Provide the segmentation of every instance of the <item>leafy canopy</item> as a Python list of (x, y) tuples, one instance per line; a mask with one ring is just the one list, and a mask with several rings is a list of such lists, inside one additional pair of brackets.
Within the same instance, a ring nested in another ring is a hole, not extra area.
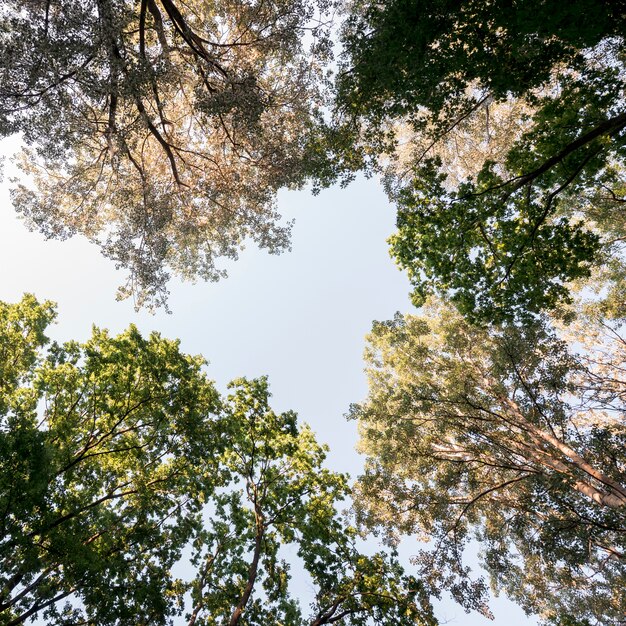
[[(50, 623), (64, 623), (81, 618), (100, 623), (137, 623), (137, 615), (152, 623), (162, 623), (173, 607), (175, 586), (169, 571), (191, 536), (205, 496), (213, 490), (215, 463), (204, 453), (216, 444), (211, 417), (219, 408), (219, 396), (200, 370), (203, 360), (180, 354), (177, 343), (154, 334), (144, 340), (134, 327), (114, 338), (98, 328), (85, 344), (46, 345), (45, 328), (55, 317), (51, 303), (40, 304), (30, 295), (16, 305), (0, 304), (0, 341), (3, 365), (0, 394), (0, 537), (0, 624), (20, 624), (39, 613)], [(81, 611), (63, 603), (66, 598), (81, 601)]]
[[(358, 551), (356, 530), (337, 514), (336, 505), (350, 494), (346, 476), (329, 471), (322, 466), (326, 449), (318, 444), (308, 426), (298, 428), (293, 411), (277, 415), (269, 408), (267, 382), (262, 379), (254, 381), (238, 380), (231, 385), (234, 389), (219, 425), (224, 438), (224, 453), (219, 462), (229, 475), (229, 489), (213, 498), (215, 513), (194, 540), (193, 562), (199, 573), (191, 585), (193, 608), (188, 624), (287, 624), (294, 626), (333, 624), (364, 626), (368, 624), (435, 626), (431, 608), (422, 583), (412, 576), (405, 575), (394, 554), (381, 552), (369, 556)], [(306, 575), (315, 593), (307, 616), (289, 591), (290, 565), (281, 553), (286, 545), (297, 550), (300, 576)]]
[(278, 188), (301, 185), (308, 167), (307, 136), (312, 133), (322, 98), (323, 66), (329, 56), (324, 0), (231, 0), (179, 2), (175, 0), (53, 0), (47, 3), (10, 0), (0, 10), (0, 137), (20, 132), (28, 147), (19, 161), (27, 177), (15, 188), (12, 200), (29, 225), (50, 237), (64, 238), (79, 232), (101, 247), (103, 254), (128, 271), (128, 281), (118, 295), (135, 297), (137, 306), (165, 304), (167, 280), (171, 271), (184, 278), (216, 280), (225, 274), (218, 264), (220, 257), (235, 258), (247, 238), (274, 253), (288, 248), (290, 225), (281, 223), (274, 204)]
[[(153, 334), (145, 340), (133, 326), (116, 338), (97, 328), (86, 343), (47, 344), (45, 328), (55, 317), (53, 306), (26, 295), (19, 304), (0, 304), (0, 617), (0, 624), (13, 626), (43, 617), (47, 624), (90, 623), (117, 625), (168, 624), (183, 614), (189, 626), (282, 624), (293, 626), (391, 624), (435, 626), (432, 610), (422, 582), (404, 573), (393, 553), (365, 554), (358, 549), (357, 532), (336, 508), (350, 493), (346, 477), (323, 467), (326, 449), (318, 444), (308, 426), (298, 426), (295, 413), (276, 414), (270, 408), (267, 380), (235, 380), (230, 395), (222, 399), (202, 371), (203, 359), (182, 354), (177, 343)], [(307, 576), (314, 590), (310, 610), (306, 613), (290, 587), (290, 568), (296, 564), (299, 577)], [(186, 576), (176, 579), (171, 569), (186, 564)], [(298, 557), (286, 561), (289, 551)]]
[(492, 586), (547, 622), (562, 623), (621, 624), (626, 607), (626, 543), (626, 477), (623, 368), (626, 356), (623, 338), (612, 328), (586, 320), (584, 327), (590, 345), (580, 346), (580, 332), (566, 342), (541, 322), (524, 327), (491, 327), (488, 331), (466, 323), (451, 307), (432, 303), (422, 317), (398, 315), (394, 321), (374, 324), (366, 355), (370, 388), (367, 400), (353, 408), (351, 416), (359, 421), (361, 448), (368, 456), (365, 475), (359, 481), (357, 505), (367, 526), (383, 528), (392, 537), (406, 532), (432, 540), (433, 550), (423, 550), (418, 559), (421, 572), (435, 591), (448, 590), (466, 607), (488, 614), (484, 582), (473, 579), (463, 560), (464, 545), (472, 538), (481, 546), (481, 562), (489, 574)]
[[(429, 294), (438, 293), (450, 298), (464, 315), (479, 323), (524, 319), (570, 299), (567, 282), (588, 277), (594, 268), (620, 256), (622, 219), (616, 217), (624, 201), (624, 163), (626, 116), (624, 105), (624, 2), (566, 2), (462, 2), (402, 0), (381, 3), (364, 0), (353, 3), (342, 36), (345, 47), (343, 70), (337, 82), (339, 126), (353, 130), (353, 137), (362, 154), (384, 155), (388, 162), (386, 182), (391, 198), (398, 204), (398, 232), (390, 239), (392, 255), (409, 274), (418, 306)], [(500, 115), (508, 106), (516, 111), (516, 124)]]

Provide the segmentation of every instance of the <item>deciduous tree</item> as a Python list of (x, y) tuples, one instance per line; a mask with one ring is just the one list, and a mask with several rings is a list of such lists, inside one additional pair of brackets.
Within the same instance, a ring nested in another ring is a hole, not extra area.
[(481, 559), (496, 591), (504, 591), (527, 610), (555, 623), (622, 624), (626, 606), (626, 541), (626, 477), (624, 401), (624, 341), (613, 326), (585, 322), (594, 343), (584, 348), (575, 340), (569, 345), (541, 322), (525, 327), (480, 329), (467, 323), (450, 307), (437, 304), (421, 317), (407, 316), (374, 325), (367, 353), (370, 392), (366, 401), (354, 407), (351, 415), (360, 421), (361, 447), (369, 457), (356, 502), (367, 525), (384, 527), (391, 535), (408, 532), (433, 541), (433, 550), (423, 550), (417, 560), (434, 589), (449, 589), (464, 606), (487, 612), (482, 581), (472, 580), (462, 554), (467, 541), (475, 537), (481, 546)]
[[(323, 468), (325, 448), (317, 444), (309, 427), (298, 427), (294, 412), (276, 414), (269, 408), (267, 382), (262, 379), (254, 381), (236, 381), (219, 426), (224, 436), (223, 468), (229, 473), (230, 489), (215, 497), (215, 512), (206, 528), (196, 537), (193, 558), (199, 572), (192, 584), (193, 609), (188, 624), (287, 624), (295, 626), (320, 626), (333, 623), (360, 626), (368, 624), (435, 624), (422, 582), (404, 574), (393, 553), (379, 553), (369, 556), (358, 550), (356, 530), (337, 514), (336, 505), (349, 495), (346, 477)], [(308, 617), (289, 591), (290, 566), (298, 568), (300, 575), (309, 579), (314, 592)], [(297, 551), (297, 563), (287, 562), (280, 552), (290, 545)]]
[(289, 247), (289, 225), (281, 223), (274, 204), (278, 188), (302, 184), (308, 167), (306, 145), (322, 101), (321, 82), (329, 51), (324, 13), (330, 3), (311, 0), (234, 0), (179, 2), (175, 0), (48, 0), (41, 2), (4, 2), (0, 14), (0, 137), (20, 132), (28, 147), (19, 161), (28, 178), (14, 190), (14, 204), (30, 225), (51, 237), (66, 237), (79, 232), (98, 244), (105, 255), (130, 273), (120, 296), (134, 295), (137, 306), (165, 304), (169, 272), (191, 279), (217, 280), (224, 273), (217, 260), (221, 257), (235, 258), (247, 238), (274, 253)]
[[(338, 106), (343, 127), (352, 128), (362, 153), (395, 155), (398, 144), (398, 126), (410, 130), (402, 166), (389, 169), (388, 190), (398, 205), (398, 233), (391, 238), (391, 253), (410, 276), (417, 305), (434, 292), (448, 296), (466, 316), (483, 323), (525, 317), (569, 299), (567, 281), (588, 277), (593, 268), (619, 256), (623, 219), (612, 224), (594, 219), (601, 207), (613, 214), (624, 202), (623, 160), (626, 123), (624, 104), (624, 4), (620, 2), (481, 2), (422, 2), (400, 0), (383, 4), (366, 0), (353, 3), (342, 35), (346, 48), (343, 71), (338, 80)], [(492, 132), (502, 106), (515, 106), (522, 112), (517, 125), (508, 125), (509, 133), (494, 151)], [(473, 154), (477, 161), (469, 169), (459, 156)], [(447, 143), (465, 142), (452, 158)], [(467, 143), (480, 149), (467, 150)], [(405, 156), (412, 145), (412, 158)]]
[(43, 615), (47, 623), (95, 623), (106, 624), (165, 623), (174, 606), (176, 587), (169, 571), (193, 533), (202, 504), (216, 482), (217, 466), (207, 451), (218, 445), (211, 429), (212, 417), (219, 408), (219, 396), (201, 371), (202, 360), (181, 354), (176, 343), (154, 335), (144, 340), (134, 327), (115, 338), (98, 329), (85, 344), (51, 345), (45, 353), (45, 327), (55, 317), (50, 303), (39, 304), (31, 295), (16, 305), (0, 304), (0, 343), (2, 351), (2, 375), (0, 383), (0, 622), (7, 626), (23, 623)]

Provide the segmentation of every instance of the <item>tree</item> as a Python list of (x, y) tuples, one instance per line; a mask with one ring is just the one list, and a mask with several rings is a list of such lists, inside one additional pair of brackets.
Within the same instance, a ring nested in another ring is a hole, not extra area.
[(0, 383), (0, 623), (7, 626), (24, 623), (36, 614), (43, 614), (47, 623), (162, 624), (175, 605), (175, 584), (169, 572), (192, 535), (204, 498), (212, 489), (216, 467), (205, 451), (216, 446), (211, 417), (219, 408), (219, 396), (200, 370), (203, 360), (180, 354), (177, 343), (154, 334), (145, 340), (134, 327), (114, 339), (97, 328), (87, 343), (52, 344), (44, 354), (45, 328), (54, 317), (53, 306), (28, 296), (16, 305), (0, 304), (0, 344), (2, 351), (2, 377)]
[[(229, 474), (231, 488), (215, 497), (215, 511), (209, 524), (195, 539), (193, 561), (199, 573), (191, 584), (193, 605), (188, 624), (265, 624), (269, 623), (316, 626), (335, 623), (356, 626), (370, 624), (435, 624), (421, 581), (404, 574), (394, 555), (382, 552), (369, 556), (358, 551), (356, 530), (339, 517), (336, 510), (337, 503), (349, 495), (346, 477), (323, 468), (325, 448), (316, 443), (309, 427), (298, 428), (293, 411), (277, 415), (269, 408), (267, 380), (254, 381), (234, 381), (235, 392), (228, 398), (227, 407), (219, 426), (224, 438), (223, 466)], [(288, 544), (296, 547), (302, 573), (306, 572), (315, 591), (310, 615), (306, 618), (288, 590), (289, 566), (280, 553)]]
[[(177, 343), (154, 334), (145, 340), (134, 327), (115, 338), (96, 328), (88, 342), (46, 345), (45, 329), (55, 316), (52, 305), (27, 296), (17, 305), (0, 304), (0, 571), (0, 624), (14, 626), (42, 616), (48, 624), (167, 624), (185, 612), (187, 624), (283, 624), (294, 626), (332, 624), (366, 625), (371, 618), (380, 624), (436, 624), (422, 582), (405, 574), (393, 554), (366, 555), (357, 549), (357, 533), (339, 514), (335, 506), (350, 494), (346, 477), (323, 467), (325, 452), (307, 427), (298, 427), (294, 412), (277, 415), (269, 408), (267, 380), (235, 381), (233, 394), (223, 400), (202, 372), (203, 358), (181, 354)], [(315, 588), (311, 615), (306, 618), (289, 588), (289, 565), (284, 558), (291, 546)], [(186, 561), (189, 554), (186, 579), (175, 578), (171, 568)]]
[[(418, 306), (429, 294), (440, 293), (451, 299), (465, 315), (479, 323), (525, 318), (569, 299), (568, 281), (588, 277), (593, 269), (620, 255), (622, 219), (595, 221), (599, 212), (612, 216), (624, 202), (623, 158), (626, 117), (624, 106), (624, 4), (620, 2), (538, 2), (534, 0), (513, 3), (398, 0), (382, 4), (365, 0), (354, 3), (342, 35), (346, 49), (343, 71), (338, 80), (338, 109), (342, 126), (356, 129), (357, 140), (375, 154), (395, 155), (398, 144), (398, 125), (411, 131), (412, 159), (403, 158), (403, 167), (388, 170), (388, 191), (398, 206), (398, 233), (391, 238), (391, 253), (410, 276)], [(449, 177), (449, 151), (439, 147), (473, 126), (472, 143), (483, 145), (475, 166)], [(492, 110), (516, 105), (524, 114), (505, 140), (507, 147), (490, 154)]]
[(225, 272), (216, 264), (220, 257), (235, 258), (247, 238), (274, 253), (288, 248), (290, 225), (281, 224), (274, 204), (278, 188), (301, 185), (309, 168), (307, 142), (323, 99), (321, 92), (322, 69), (329, 52), (324, 12), (329, 4), (324, 0), (234, 0), (179, 2), (175, 0), (53, 0), (41, 2), (5, 2), (0, 14), (0, 137), (20, 132), (28, 146), (19, 162), (28, 179), (14, 189), (13, 202), (28, 224), (50, 237), (64, 238), (79, 232), (100, 246), (104, 255), (129, 272), (128, 284), (119, 291), (121, 298), (133, 294), (137, 306), (165, 304), (170, 271), (188, 279), (218, 280)]
[(418, 557), (421, 572), (434, 590), (448, 589), (462, 605), (488, 613), (484, 582), (473, 579), (463, 560), (465, 542), (476, 538), (481, 548), (481, 562), (489, 574), (493, 589), (503, 592), (548, 623), (622, 624), (626, 606), (626, 474), (623, 370), (626, 344), (614, 326), (586, 322), (585, 331), (593, 337), (592, 348), (558, 338), (543, 321), (527, 326), (483, 329), (470, 325), (448, 306), (433, 303), (423, 317), (397, 316), (393, 321), (375, 324), (366, 354), (370, 389), (367, 401), (353, 407), (351, 416), (359, 421), (361, 448), (369, 457), (357, 491), (361, 518), (370, 527), (382, 527), (392, 536), (407, 532), (432, 541), (432, 550), (423, 550)]

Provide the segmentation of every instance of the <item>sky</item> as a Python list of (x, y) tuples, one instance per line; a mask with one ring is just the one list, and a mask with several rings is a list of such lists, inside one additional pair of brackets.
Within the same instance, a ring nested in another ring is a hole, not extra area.
[[(394, 230), (395, 213), (377, 180), (360, 178), (345, 189), (332, 188), (314, 196), (308, 191), (284, 192), (279, 195), (279, 210), (286, 220), (295, 219), (291, 252), (276, 256), (250, 247), (241, 253), (239, 261), (226, 263), (230, 277), (217, 283), (171, 283), (169, 303), (172, 313), (135, 311), (132, 301), (115, 301), (115, 291), (126, 277), (90, 243), (78, 237), (65, 241), (46, 241), (40, 233), (29, 232), (14, 213), (8, 191), (11, 166), (6, 162), (4, 183), (0, 187), (0, 300), (16, 302), (25, 291), (58, 303), (58, 322), (48, 333), (54, 340), (86, 340), (93, 324), (117, 334), (133, 322), (145, 335), (154, 330), (169, 338), (179, 338), (183, 352), (202, 355), (210, 362), (206, 370), (222, 393), (232, 378), (268, 375), (275, 411), (293, 410), (316, 431), (319, 440), (330, 445), (328, 466), (356, 477), (364, 463), (354, 449), (357, 440), (356, 425), (343, 418), (351, 403), (364, 399), (367, 389), (363, 368), (364, 338), (374, 320), (390, 319), (396, 311), (414, 312), (409, 300), (409, 282), (389, 258), (386, 240)], [(476, 614), (468, 615), (450, 600), (435, 604), (440, 623), (475, 626), (493, 623)], [(495, 625), (534, 625), (519, 608), (504, 599), (494, 600)], [(418, 548), (409, 538), (401, 548), (406, 561)], [(0, 153), (8, 154), (17, 146), (13, 140), (0, 141)]]

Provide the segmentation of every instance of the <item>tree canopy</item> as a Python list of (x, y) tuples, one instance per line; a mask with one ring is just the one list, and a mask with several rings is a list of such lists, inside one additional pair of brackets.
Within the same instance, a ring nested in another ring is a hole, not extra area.
[[(20, 161), (26, 177), (14, 190), (14, 204), (30, 226), (56, 238), (82, 232), (129, 275), (118, 295), (134, 295), (137, 306), (166, 304), (168, 275), (215, 280), (225, 275), (220, 258), (235, 258), (247, 239), (275, 253), (288, 248), (290, 225), (281, 222), (275, 206), (276, 190), (312, 180), (324, 185), (343, 174), (387, 161), (386, 188), (398, 207), (398, 233), (391, 238), (392, 255), (410, 276), (417, 305), (434, 292), (450, 297), (465, 315), (480, 323), (523, 318), (570, 300), (568, 285), (621, 258), (624, 191), (624, 2), (581, 0), (566, 3), (529, 0), (514, 3), (399, 0), (384, 3), (362, 0), (347, 3), (341, 33), (343, 55), (335, 85), (335, 121), (324, 120), (325, 69), (330, 59), (329, 19), (335, 0), (234, 0), (179, 2), (172, 0), (6, 2), (0, 13), (0, 136), (20, 132), (28, 145)], [(516, 124), (503, 124), (500, 113), (509, 106), (517, 111)], [(472, 164), (461, 169), (453, 151)], [(625, 290), (620, 280), (611, 280), (619, 294)]]
[[(98, 329), (85, 344), (52, 345), (46, 350), (45, 326), (55, 317), (51, 303), (40, 304), (30, 295), (16, 305), (0, 304), (0, 341), (3, 365), (0, 394), (0, 526), (0, 624), (21, 624), (35, 615), (44, 616), (47, 623), (79, 623), (85, 619), (105, 624), (145, 623), (161, 623), (174, 606), (175, 587), (169, 571), (191, 537), (204, 496), (213, 489), (216, 464), (205, 452), (216, 445), (211, 416), (219, 410), (219, 396), (200, 370), (202, 360), (181, 354), (176, 343), (154, 335), (144, 340), (133, 327), (116, 338)], [(80, 599), (83, 609), (76, 609), (75, 600)]]
[[(269, 408), (267, 383), (263, 380), (251, 381), (239, 380), (233, 384), (235, 391), (228, 399), (228, 406), (219, 426), (223, 433), (224, 453), (221, 462), (229, 478), (229, 491), (214, 496), (215, 510), (208, 524), (195, 538), (193, 560), (199, 573), (191, 585), (194, 607), (188, 624), (265, 624), (272, 623), (299, 626), (318, 626), (335, 623), (356, 626), (369, 624), (434, 626), (429, 600), (422, 583), (414, 577), (405, 575), (394, 554), (381, 552), (368, 556), (357, 549), (357, 533), (337, 513), (336, 504), (349, 495), (346, 477), (323, 468), (325, 448), (316, 443), (309, 427), (298, 428), (294, 412), (277, 415)], [(302, 574), (306, 572), (314, 589), (309, 615), (304, 614), (288, 588), (290, 564), (281, 555), (281, 549), (288, 545), (296, 546)]]
[[(219, 259), (235, 257), (248, 239), (274, 253), (288, 248), (290, 225), (281, 222), (275, 204), (277, 190), (313, 181), (319, 186), (362, 169), (379, 174), (398, 210), (397, 231), (390, 239), (391, 254), (410, 277), (421, 314), (375, 324), (368, 350), (370, 396), (352, 409), (369, 463), (356, 491), (359, 521), (394, 541), (405, 532), (434, 542), (417, 557), (421, 578), (405, 574), (393, 549), (370, 554), (361, 550), (359, 533), (338, 506), (352, 495), (347, 477), (324, 468), (325, 449), (292, 412), (274, 413), (266, 379), (238, 379), (223, 398), (203, 373), (204, 360), (180, 353), (177, 342), (129, 329), (115, 338), (97, 328), (87, 342), (49, 343), (45, 335), (55, 308), (28, 295), (17, 305), (0, 304), (0, 624), (14, 625), (42, 616), (48, 623), (165, 624), (183, 616), (189, 626), (279, 624), (298, 626), (435, 623), (428, 597), (447, 589), (466, 608), (489, 614), (486, 582), (473, 577), (463, 558), (466, 544), (477, 538), (491, 585), (549, 624), (620, 625), (626, 612), (626, 445), (624, 372), (626, 145), (626, 4), (623, 0), (519, 1), (375, 0), (7, 0), (0, 8), (0, 138), (19, 133), (25, 143), (12, 201), (29, 226), (52, 238), (83, 234), (129, 274), (118, 295), (150, 307), (166, 304), (168, 275), (215, 280), (224, 275)], [(332, 58), (329, 13), (343, 4), (342, 53), (329, 109), (327, 66)], [(289, 585), (294, 562), (314, 590), (308, 613)], [(573, 303), (575, 289), (595, 300), (594, 312)], [(577, 336), (559, 325), (564, 320), (579, 323)], [(186, 558), (188, 576), (171, 574)]]
[(323, 66), (329, 55), (324, 0), (232, 0), (180, 2), (173, 0), (53, 0), (46, 2), (4, 1), (0, 15), (0, 137), (19, 132), (28, 146), (20, 161), (27, 178), (14, 190), (13, 203), (31, 226), (54, 238), (81, 233), (100, 246), (104, 255), (129, 272), (128, 282), (120, 291), (120, 296), (134, 295), (137, 305), (164, 305), (170, 271), (186, 278), (218, 279), (224, 273), (218, 262), (220, 257), (234, 258), (247, 238), (274, 253), (288, 248), (290, 225), (281, 222), (274, 203), (278, 188), (300, 185), (313, 157), (306, 148), (322, 99)]
[[(355, 129), (355, 142), (375, 155), (388, 155), (387, 189), (398, 206), (398, 232), (390, 239), (392, 254), (412, 279), (416, 305), (435, 292), (450, 298), (466, 316), (480, 323), (523, 318), (569, 300), (568, 281), (588, 277), (593, 269), (620, 255), (622, 219), (608, 220), (624, 203), (624, 143), (626, 119), (624, 104), (624, 4), (620, 2), (463, 2), (399, 0), (382, 4), (366, 0), (354, 3), (343, 30), (344, 53), (343, 70), (338, 79), (338, 104), (342, 125)], [(474, 162), (451, 177), (450, 151)], [(517, 106), (516, 124), (502, 124), (499, 113), (508, 106)]]
[[(133, 326), (116, 338), (97, 328), (87, 342), (46, 345), (45, 328), (55, 318), (52, 305), (27, 296), (18, 305), (0, 304), (0, 525), (0, 624), (13, 626), (43, 617), (47, 624), (166, 624), (182, 614), (190, 625), (283, 624), (293, 626), (391, 624), (435, 626), (431, 605), (420, 580), (405, 574), (393, 553), (368, 554), (359, 550), (357, 532), (336, 508), (350, 494), (347, 477), (324, 468), (325, 451), (307, 426), (298, 426), (295, 412), (276, 414), (270, 409), (267, 380), (235, 380), (231, 394), (222, 399), (202, 371), (203, 359), (182, 354), (177, 343), (154, 334), (145, 340)], [(307, 574), (314, 589), (310, 611), (305, 611), (289, 586), (291, 566)], [(186, 575), (174, 576), (171, 568), (187, 561)], [(286, 558), (290, 548), (298, 558)]]
[(432, 304), (422, 317), (398, 315), (394, 321), (375, 324), (366, 354), (370, 389), (367, 401), (353, 407), (351, 416), (359, 421), (362, 449), (368, 456), (365, 475), (360, 479), (358, 506), (368, 527), (381, 527), (393, 536), (403, 532), (432, 540), (433, 550), (423, 550), (418, 559), (420, 570), (435, 590), (449, 589), (460, 603), (488, 614), (484, 583), (473, 579), (462, 555), (468, 541), (476, 538), (492, 585), (547, 622), (586, 624), (621, 624), (626, 610), (624, 587), (626, 580), (626, 475), (624, 405), (624, 339), (615, 328), (586, 320), (587, 346), (582, 350), (580, 333), (568, 343), (542, 322), (524, 327), (491, 327), (488, 331), (469, 324), (447, 305)]

